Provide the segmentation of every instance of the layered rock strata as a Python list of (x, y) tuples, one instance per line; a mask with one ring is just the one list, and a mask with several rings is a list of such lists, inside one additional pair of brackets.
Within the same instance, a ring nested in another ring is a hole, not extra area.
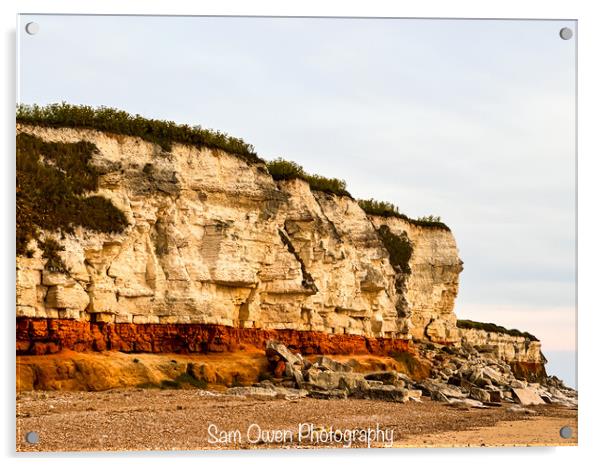
[(41, 141), (72, 145), (85, 141), (94, 145), (91, 162), (99, 176), (96, 196), (103, 196), (124, 214), (128, 225), (121, 233), (99, 233), (77, 226), (71, 232), (41, 231), (42, 238), (55, 240), (64, 250), (58, 253), (67, 273), (54, 270), (37, 241), (31, 241), (28, 256), (17, 256), (16, 266), (17, 351), (22, 354), (45, 354), (67, 349), (79, 351), (108, 349), (129, 352), (204, 352), (234, 350), (239, 344), (260, 346), (269, 339), (277, 339), (305, 354), (385, 354), (410, 350), (410, 340), (449, 345), (464, 342), (474, 345), (490, 344), (497, 347), (497, 356), (532, 378), (541, 373), (544, 362), (537, 343), (510, 339), (500, 334), (485, 334), (457, 329), (454, 308), (462, 265), (453, 235), (447, 228), (417, 224), (408, 220), (367, 215), (353, 198), (314, 191), (302, 180), (274, 181), (263, 164), (248, 162), (222, 151), (174, 144), (169, 152), (142, 139), (86, 129), (36, 127), (18, 124), (16, 134), (28, 134)]
[(306, 182), (299, 180), (275, 182), (262, 164), (250, 164), (224, 152), (175, 144), (170, 152), (137, 138), (111, 135), (99, 131), (67, 128), (57, 129), (18, 125), (17, 130), (47, 141), (71, 144), (88, 140), (98, 149), (91, 160), (100, 172), (98, 194), (108, 199), (126, 215), (129, 226), (119, 234), (95, 233), (77, 226), (73, 235), (44, 232), (66, 248), (60, 255), (69, 272), (65, 274), (48, 271), (39, 249), (32, 243), (33, 257), (17, 257), (17, 316), (125, 324), (207, 324), (241, 328), (283, 329), (363, 336), (370, 338), (430, 338), (437, 342), (455, 340), (453, 308), (461, 265), (453, 235), (446, 229), (413, 226), (400, 220), (384, 220), (395, 235), (407, 236), (414, 250), (408, 268), (402, 271), (391, 266), (390, 253), (378, 232), (382, 220), (368, 217), (352, 198), (312, 191)]
[(541, 342), (522, 336), (514, 336), (497, 332), (489, 332), (478, 329), (469, 329), (459, 328), (459, 334), (463, 345), (467, 345), (489, 353), (495, 358), (510, 364), (515, 375), (528, 380), (540, 380), (546, 376), (545, 365), (547, 361), (541, 351)]
[(88, 322), (69, 319), (41, 319), (19, 318), (17, 322), (17, 354), (51, 354), (65, 349), (77, 351), (95, 351), (114, 350), (129, 353), (145, 352), (150, 353), (207, 353), (237, 351), (243, 346), (263, 350), (267, 341), (275, 339), (284, 343), (292, 349), (305, 354), (362, 354), (387, 355), (411, 350), (409, 341), (404, 339), (374, 338), (357, 335), (331, 334), (323, 332), (279, 329), (243, 328), (210, 324), (113, 324)]

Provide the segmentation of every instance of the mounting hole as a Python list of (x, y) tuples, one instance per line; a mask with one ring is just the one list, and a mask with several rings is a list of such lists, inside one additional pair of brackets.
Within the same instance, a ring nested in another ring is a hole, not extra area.
[(26, 434), (25, 437), (26, 442), (30, 444), (35, 444), (39, 442), (39, 435), (37, 432), (31, 431)]
[(563, 27), (559, 32), (560, 37), (564, 40), (569, 40), (572, 38), (573, 34), (573, 30), (567, 27)]
[(572, 428), (568, 426), (565, 426), (560, 429), (560, 436), (565, 439), (568, 439), (572, 437), (573, 433), (573, 432)]
[(34, 22), (30, 22), (25, 25), (25, 31), (30, 35), (34, 35), (38, 33), (40, 28), (38, 23)]

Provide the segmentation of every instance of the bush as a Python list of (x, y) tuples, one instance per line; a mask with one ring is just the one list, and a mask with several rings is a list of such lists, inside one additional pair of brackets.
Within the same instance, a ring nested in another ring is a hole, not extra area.
[(413, 219), (404, 214), (400, 213), (397, 206), (389, 202), (372, 199), (368, 199), (366, 200), (358, 200), (358, 203), (363, 210), (369, 215), (375, 215), (387, 218), (392, 217), (403, 219), (411, 224), (418, 226), (438, 228), (450, 230), (446, 224), (442, 222), (440, 217), (432, 215), (421, 217), (417, 219)]
[(306, 175), (305, 179), (309, 184), (309, 185), (312, 190), (324, 192), (341, 196), (346, 196), (352, 198), (351, 194), (346, 190), (346, 182), (343, 180), (335, 178), (329, 178), (318, 175)]
[(352, 197), (346, 189), (346, 181), (335, 178), (329, 178), (318, 175), (306, 173), (302, 166), (294, 162), (288, 161), (278, 157), (277, 159), (267, 162), (266, 166), (270, 174), (274, 180), (278, 181), (282, 180), (299, 179), (306, 181), (312, 190), (319, 191), (342, 196)]
[(59, 252), (63, 251), (66, 249), (51, 237), (38, 242), (38, 243), (42, 252), (42, 258), (47, 259), (45, 266), (49, 271), (54, 272), (65, 273), (67, 272), (67, 268), (59, 254)]
[(112, 108), (71, 105), (64, 103), (44, 106), (22, 104), (17, 106), (16, 117), (17, 122), (42, 126), (84, 128), (137, 137), (159, 145), (165, 151), (171, 151), (172, 143), (179, 143), (208, 148), (224, 150), (250, 163), (259, 163), (264, 162), (256, 154), (252, 145), (246, 143), (241, 139), (232, 137), (222, 132), (177, 124), (171, 121), (164, 121), (145, 118), (139, 115), (132, 115), (126, 112)]
[(384, 201), (378, 201), (374, 199), (369, 199), (365, 200), (359, 199), (358, 203), (363, 210), (368, 214), (373, 215), (377, 215), (383, 217), (395, 217), (404, 219), (409, 220), (409, 218), (403, 214), (399, 213), (398, 207), (391, 203)]
[(390, 263), (397, 272), (402, 272), (406, 274), (412, 273), (408, 263), (413, 253), (413, 247), (406, 233), (404, 232), (400, 235), (393, 234), (387, 225), (381, 225), (377, 231), (382, 242), (389, 254)]
[(492, 332), (506, 334), (512, 336), (519, 337), (523, 337), (531, 341), (540, 341), (535, 336), (527, 332), (522, 332), (516, 329), (506, 329), (505, 327), (492, 323), (486, 323), (478, 322), (470, 320), (457, 320), (457, 328), (468, 329), (474, 329), (483, 330), (487, 332)]
[(72, 233), (75, 226), (82, 226), (94, 231), (110, 233), (123, 231), (127, 225), (127, 220), (124, 214), (107, 199), (100, 196), (87, 197), (86, 193), (98, 190), (99, 173), (91, 163), (92, 155), (98, 148), (89, 142), (67, 143), (47, 142), (34, 136), (22, 133), (16, 137), (16, 251), (18, 255), (31, 256), (32, 252), (26, 248), (31, 240), (37, 240), (50, 270), (65, 271), (65, 267), (57, 253), (63, 248), (52, 238), (40, 239), (40, 231), (44, 230), (65, 233)]
[(307, 176), (302, 166), (294, 162), (288, 161), (281, 158), (275, 159), (266, 163), (269, 172), (273, 179), (277, 181), (282, 180), (299, 179), (303, 179)]
[(440, 216), (428, 215), (430, 216), (426, 216), (418, 217), (419, 218), (415, 220), (419, 222), (435, 223), (439, 223), (441, 222), (441, 218)]

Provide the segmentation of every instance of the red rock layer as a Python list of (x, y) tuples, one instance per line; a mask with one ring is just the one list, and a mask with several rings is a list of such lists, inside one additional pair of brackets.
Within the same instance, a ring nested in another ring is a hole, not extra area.
[(44, 354), (55, 353), (63, 349), (78, 351), (97, 351), (112, 350), (124, 352), (169, 353), (199, 353), (237, 351), (246, 346), (254, 346), (261, 349), (265, 348), (265, 343), (271, 339), (279, 340), (293, 350), (306, 354), (370, 354), (386, 356), (396, 352), (410, 351), (410, 344), (407, 340), (384, 338), (370, 338), (354, 335), (329, 334), (312, 331), (282, 330), (249, 328), (237, 328), (218, 325), (200, 324), (111, 324), (62, 319), (50, 319), (18, 318), (16, 328), (17, 354)]

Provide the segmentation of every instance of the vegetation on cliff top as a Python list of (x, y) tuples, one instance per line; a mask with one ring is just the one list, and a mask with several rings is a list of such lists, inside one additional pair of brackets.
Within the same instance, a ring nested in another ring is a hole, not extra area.
[(398, 207), (389, 202), (372, 199), (361, 199), (357, 202), (363, 210), (370, 215), (375, 215), (388, 218), (389, 217), (393, 217), (402, 219), (414, 225), (426, 227), (431, 227), (444, 229), (450, 231), (449, 227), (445, 223), (441, 222), (441, 217), (431, 215), (414, 219), (409, 217), (404, 214), (400, 213)]
[(527, 332), (522, 332), (516, 329), (508, 329), (502, 326), (493, 323), (489, 323), (477, 322), (470, 320), (457, 320), (457, 328), (468, 329), (472, 329), (483, 330), (487, 332), (495, 332), (517, 337), (523, 337), (531, 341), (540, 341), (535, 336)]
[(95, 145), (88, 142), (66, 143), (47, 142), (34, 136), (22, 133), (16, 137), (16, 250), (18, 255), (31, 256), (32, 251), (28, 250), (28, 245), (31, 240), (37, 240), (50, 270), (65, 271), (65, 267), (57, 253), (63, 249), (53, 238), (41, 239), (41, 230), (65, 233), (72, 233), (75, 226), (82, 226), (91, 230), (103, 232), (120, 232), (128, 225), (125, 215), (106, 198), (96, 195), (89, 196), (86, 194), (98, 190), (99, 171), (90, 163), (93, 153), (98, 150)]
[[(17, 106), (16, 119), (18, 123), (58, 128), (65, 127), (89, 129), (136, 137), (157, 144), (165, 151), (170, 151), (173, 143), (178, 143), (223, 150), (250, 163), (265, 163), (256, 153), (253, 146), (238, 138), (232, 137), (222, 132), (177, 124), (173, 122), (145, 118), (139, 115), (132, 115), (124, 111), (108, 107), (97, 107), (61, 103), (44, 106), (21, 104)], [(266, 163), (267, 169), (274, 180), (300, 179), (306, 181), (312, 190), (353, 198), (347, 190), (346, 182), (342, 179), (325, 177), (315, 174), (309, 174), (297, 163), (280, 158)], [(366, 213), (386, 217), (397, 217), (419, 226), (449, 229), (438, 217), (432, 216), (413, 219), (399, 212), (398, 208), (391, 203), (371, 199), (357, 201)], [(101, 203), (104, 201), (87, 201)]]
[(294, 162), (288, 161), (278, 157), (277, 159), (267, 162), (267, 168), (273, 179), (277, 181), (281, 180), (300, 179), (306, 181), (312, 190), (324, 192), (352, 198), (351, 194), (346, 189), (346, 181), (335, 178), (329, 178), (313, 174), (309, 174), (304, 170), (302, 166)]
[(193, 146), (224, 150), (250, 163), (259, 163), (264, 162), (256, 154), (252, 145), (246, 143), (242, 140), (217, 131), (177, 124), (171, 121), (165, 121), (145, 118), (139, 115), (132, 115), (127, 112), (107, 107), (78, 106), (65, 103), (43, 106), (22, 104), (17, 106), (16, 117), (17, 122), (42, 126), (82, 128), (104, 131), (112, 133), (138, 137), (150, 142), (158, 144), (163, 150), (170, 151), (173, 143), (189, 144)]

